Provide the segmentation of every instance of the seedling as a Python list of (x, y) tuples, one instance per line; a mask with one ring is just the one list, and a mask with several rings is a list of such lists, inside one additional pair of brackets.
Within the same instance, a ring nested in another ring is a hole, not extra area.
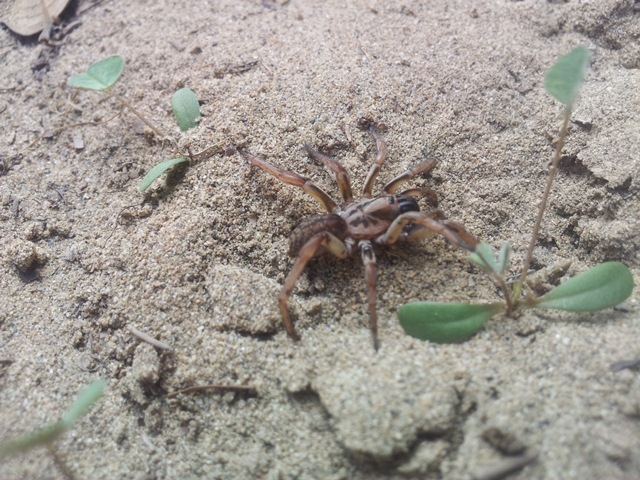
[(196, 96), (194, 92), (188, 88), (182, 88), (175, 92), (172, 97), (172, 108), (173, 112), (181, 131), (185, 131), (196, 126), (200, 115), (199, 104)]
[(158, 178), (166, 171), (178, 164), (185, 163), (189, 161), (186, 157), (179, 157), (170, 160), (164, 161), (154, 166), (143, 178), (140, 182), (139, 187), (141, 192), (143, 192)]
[(71, 477), (68, 469), (62, 460), (57, 455), (53, 447), (53, 443), (63, 434), (72, 428), (76, 423), (102, 395), (105, 385), (104, 380), (97, 380), (82, 389), (79, 393), (75, 401), (68, 409), (60, 420), (52, 424), (46, 426), (32, 433), (24, 435), (13, 440), (6, 441), (0, 444), (0, 460), (6, 457), (11, 456), (28, 451), (36, 447), (46, 447), (53, 456), (56, 463), (63, 471), (67, 477)]
[[(113, 55), (91, 65), (87, 71), (73, 76), (68, 79), (67, 84), (72, 87), (87, 90), (102, 91), (117, 101), (134, 114), (162, 139), (170, 141), (179, 154), (184, 155), (177, 146), (177, 142), (173, 141), (160, 129), (138, 111), (125, 99), (110, 89), (119, 79), (125, 64), (124, 58), (118, 55)], [(196, 126), (200, 113), (199, 104), (195, 93), (187, 88), (182, 88), (172, 95), (172, 109), (181, 131), (185, 131)], [(178, 164), (189, 162), (185, 155), (170, 160), (162, 162), (151, 169), (140, 182), (140, 189), (143, 193), (151, 184), (155, 180), (167, 170)]]
[(481, 243), (468, 259), (485, 271), (500, 289), (504, 297), (504, 302), (483, 304), (424, 302), (414, 302), (403, 305), (398, 312), (400, 323), (408, 335), (421, 339), (441, 343), (461, 342), (475, 334), (492, 316), (504, 312), (511, 315), (514, 311), (530, 308), (548, 308), (576, 312), (593, 312), (618, 305), (630, 296), (634, 285), (632, 274), (626, 266), (619, 262), (607, 262), (596, 266), (564, 282), (541, 297), (535, 298), (530, 295), (523, 296), (526, 278), (551, 188), (557, 171), (569, 124), (572, 108), (585, 72), (589, 58), (588, 50), (581, 45), (558, 60), (546, 76), (544, 84), (547, 91), (564, 105), (563, 122), (530, 242), (520, 277), (510, 286), (503, 275), (508, 267), (511, 248), (507, 243), (503, 245), (497, 258), (489, 244)]

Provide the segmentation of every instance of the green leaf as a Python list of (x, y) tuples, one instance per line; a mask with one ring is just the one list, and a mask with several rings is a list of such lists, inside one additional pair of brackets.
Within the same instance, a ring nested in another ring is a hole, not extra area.
[(26, 434), (16, 439), (4, 442), (0, 446), (0, 458), (28, 450), (35, 447), (47, 445), (53, 442), (66, 431), (71, 428), (76, 421), (88, 410), (93, 403), (99, 399), (102, 394), (105, 384), (104, 380), (97, 380), (87, 386), (79, 393), (75, 402), (67, 411), (61, 420), (46, 426), (32, 433)]
[(105, 385), (105, 381), (100, 379), (93, 382), (81, 390), (78, 394), (75, 402), (66, 412), (61, 421), (70, 428), (80, 417), (82, 417), (88, 410), (102, 395)]
[(619, 262), (607, 262), (596, 266), (566, 281), (539, 299), (534, 306), (541, 308), (549, 308), (577, 312), (587, 312), (600, 310), (618, 305), (630, 296), (634, 286), (632, 274), (626, 266)]
[(504, 275), (504, 273), (509, 267), (509, 261), (511, 258), (511, 245), (509, 245), (509, 242), (504, 242), (500, 248), (500, 252), (498, 255), (498, 271), (500, 275)]
[(61, 420), (53, 424), (48, 425), (32, 433), (25, 434), (15, 439), (4, 442), (0, 445), (0, 459), (17, 453), (26, 451), (37, 446), (42, 446), (50, 444), (58, 438), (63, 433), (67, 430), (67, 429)]
[(200, 106), (197, 98), (194, 92), (188, 88), (182, 88), (174, 93), (171, 100), (173, 113), (181, 130), (184, 131), (197, 126), (197, 121), (200, 116)]
[(398, 312), (400, 323), (406, 333), (413, 337), (438, 343), (457, 343), (466, 340), (478, 331), (488, 319), (505, 308), (502, 303), (490, 304), (475, 304), (428, 302), (414, 302), (403, 305)]
[(125, 62), (124, 58), (118, 55), (113, 55), (91, 65), (87, 71), (73, 76), (68, 79), (67, 84), (72, 87), (89, 90), (104, 90), (115, 84), (122, 72)]
[(492, 247), (488, 243), (482, 242), (476, 246), (475, 252), (471, 253), (468, 258), (471, 261), (487, 272), (498, 272), (498, 266), (496, 262), (494, 253)]
[(545, 77), (544, 84), (546, 90), (559, 101), (568, 106), (572, 104), (578, 92), (587, 66), (589, 61), (589, 52), (587, 48), (583, 46), (578, 46), (570, 52), (559, 59), (551, 68)]
[(498, 262), (497, 267), (498, 271), (502, 276), (507, 269), (509, 265), (510, 257), (512, 250), (509, 243), (505, 242), (501, 247), (498, 258)]
[(183, 163), (188, 162), (188, 159), (183, 157), (168, 160), (160, 163), (153, 167), (143, 178), (140, 183), (139, 187), (141, 192), (143, 192), (160, 176), (167, 170), (176, 165)]

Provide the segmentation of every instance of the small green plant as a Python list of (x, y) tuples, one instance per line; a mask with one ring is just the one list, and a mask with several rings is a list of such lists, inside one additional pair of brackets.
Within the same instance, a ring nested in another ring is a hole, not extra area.
[(143, 192), (158, 178), (166, 171), (174, 166), (179, 164), (188, 162), (188, 159), (184, 157), (180, 157), (165, 161), (164, 161), (156, 165), (150, 169), (140, 182), (139, 187), (140, 191)]
[(564, 282), (541, 297), (535, 298), (529, 295), (523, 295), (526, 278), (551, 188), (557, 171), (569, 124), (572, 108), (589, 60), (588, 50), (581, 45), (558, 60), (548, 73), (544, 83), (546, 90), (564, 105), (563, 122), (527, 253), (519, 279), (510, 285), (504, 275), (508, 268), (511, 248), (505, 243), (496, 257), (491, 246), (481, 242), (468, 259), (484, 271), (500, 289), (504, 297), (504, 302), (483, 304), (424, 302), (414, 302), (403, 305), (398, 312), (400, 322), (406, 333), (420, 339), (441, 343), (461, 342), (475, 334), (494, 315), (505, 311), (508, 315), (515, 311), (530, 308), (548, 308), (576, 312), (592, 312), (615, 306), (629, 297), (634, 286), (632, 274), (626, 266), (619, 262), (607, 262), (596, 266)]
[[(138, 111), (125, 99), (113, 91), (111, 87), (117, 82), (123, 70), (125, 63), (124, 58), (118, 55), (113, 55), (95, 63), (89, 67), (87, 71), (71, 76), (66, 83), (72, 87), (87, 90), (102, 91), (117, 101), (134, 114), (163, 140), (170, 140), (168, 136)], [(186, 87), (174, 92), (171, 103), (173, 112), (181, 131), (185, 131), (196, 126), (200, 115), (199, 103), (194, 92)], [(170, 160), (162, 162), (151, 169), (140, 182), (140, 189), (143, 193), (151, 184), (167, 170), (178, 164), (190, 162), (187, 156), (180, 152), (176, 142), (170, 141), (179, 152), (180, 156)]]
[(171, 103), (173, 112), (179, 126), (182, 131), (185, 131), (196, 126), (200, 115), (199, 103), (194, 92), (188, 88), (183, 88), (178, 90), (173, 94)]
[(102, 395), (105, 385), (104, 380), (97, 380), (85, 387), (79, 392), (75, 401), (68, 409), (60, 420), (52, 424), (43, 427), (36, 431), (11, 440), (0, 443), (0, 459), (13, 455), (24, 452), (36, 447), (48, 447), (53, 454), (52, 444), (63, 434), (74, 426), (74, 425)]

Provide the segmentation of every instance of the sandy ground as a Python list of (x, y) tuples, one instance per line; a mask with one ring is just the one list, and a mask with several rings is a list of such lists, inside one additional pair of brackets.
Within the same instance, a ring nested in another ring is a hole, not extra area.
[[(509, 479), (640, 479), (640, 378), (637, 370), (610, 371), (613, 362), (640, 356), (638, 292), (622, 308), (585, 316), (533, 311), (516, 319), (495, 318), (467, 344), (440, 346), (406, 337), (394, 312), (409, 300), (497, 300), (493, 285), (439, 238), (379, 253), (378, 298), (382, 348), (375, 354), (370, 341), (363, 268), (358, 260), (317, 259), (308, 267), (290, 302), (302, 340), (295, 345), (283, 331), (275, 297), (293, 262), (287, 256), (288, 236), (298, 222), (321, 210), (311, 198), (248, 165), (239, 155), (223, 155), (224, 148), (238, 144), (284, 168), (303, 173), (336, 196), (330, 177), (303, 153), (304, 140), (340, 160), (359, 189), (376, 149), (367, 133), (357, 128), (358, 117), (369, 115), (382, 125), (390, 153), (377, 186), (430, 155), (441, 161), (431, 177), (414, 183), (434, 187), (446, 214), (495, 247), (508, 240), (515, 247), (513, 274), (524, 256), (562, 108), (543, 91), (543, 76), (556, 58), (581, 43), (594, 53), (532, 267), (540, 271), (573, 260), (566, 276), (608, 259), (622, 260), (639, 276), (640, 178), (640, 10), (633, 0), (573, 1), (223, 1), (111, 1), (75, 3), (64, 15), (66, 24), (79, 20), (58, 46), (47, 46), (0, 31), (0, 438), (13, 437), (58, 419), (82, 386), (99, 377), (108, 381), (105, 395), (74, 429), (55, 445), (77, 478), (330, 479), (471, 478), (485, 467), (501, 463), (520, 446), (539, 452), (538, 459)], [(65, 79), (114, 52), (128, 61), (116, 90), (185, 147), (211, 153), (141, 195), (138, 180), (153, 165), (176, 154), (131, 115), (97, 93), (71, 91)], [(0, 479), (63, 478), (46, 451), (37, 450), (0, 464)], [(193, 89), (202, 103), (203, 118), (196, 129), (180, 135), (171, 114), (169, 96), (183, 85)], [(166, 398), (166, 394), (185, 387), (212, 383), (254, 386), (258, 395), (207, 391)], [(131, 325), (172, 346), (172, 353), (155, 348), (130, 333)], [(559, 283), (563, 276), (542, 273), (541, 283)], [(487, 440), (489, 431), (507, 437), (503, 443)]]

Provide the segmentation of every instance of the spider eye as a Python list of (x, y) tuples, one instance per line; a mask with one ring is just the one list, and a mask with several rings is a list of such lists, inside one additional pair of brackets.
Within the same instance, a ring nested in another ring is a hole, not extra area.
[(410, 197), (398, 196), (397, 198), (399, 206), (400, 213), (405, 213), (411, 211), (419, 211), (419, 207), (417, 202), (414, 198)]

